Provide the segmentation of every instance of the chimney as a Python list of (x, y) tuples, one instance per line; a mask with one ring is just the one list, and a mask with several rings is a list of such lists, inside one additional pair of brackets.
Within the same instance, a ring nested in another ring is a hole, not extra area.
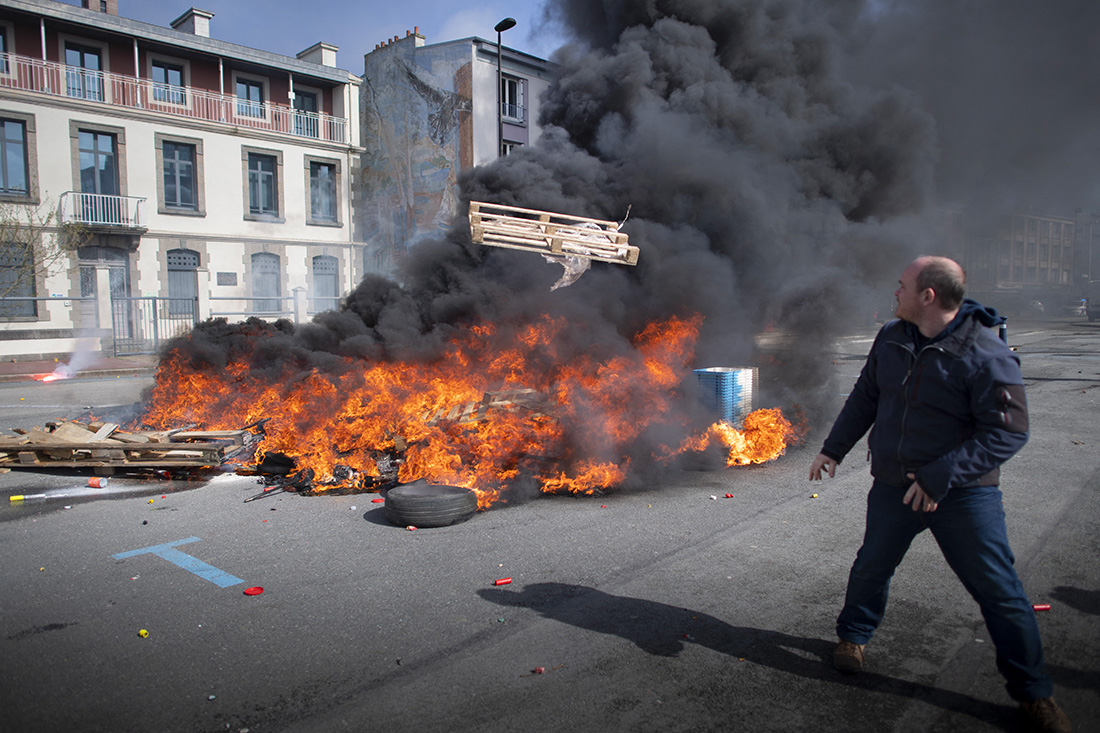
[(319, 42), (297, 54), (297, 58), (307, 62), (319, 64), (328, 67), (336, 67), (336, 57), (339, 47), (328, 43)]
[[(210, 37), (209, 22), (215, 13), (193, 7), (187, 11), (171, 23), (171, 27), (178, 31), (204, 37)], [(110, 2), (113, 0), (106, 0)]]
[(114, 16), (118, 16), (118, 0), (81, 0), (81, 4), (82, 8)]

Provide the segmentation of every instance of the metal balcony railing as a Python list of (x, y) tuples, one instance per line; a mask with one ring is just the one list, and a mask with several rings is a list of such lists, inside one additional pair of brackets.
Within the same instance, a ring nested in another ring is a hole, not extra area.
[(92, 194), (69, 191), (60, 196), (60, 215), (62, 223), (78, 223), (89, 226), (100, 226), (134, 228), (145, 228), (145, 198), (112, 195)]
[(246, 101), (233, 96), (214, 93), (183, 86), (168, 85), (108, 72), (88, 70), (13, 54), (0, 54), (0, 87), (70, 98), (135, 109), (141, 109), (206, 121), (233, 125), (338, 143), (347, 143), (347, 122), (345, 118), (314, 112), (299, 111), (285, 105)]
[(523, 123), (525, 120), (526, 108), (520, 105), (509, 104), (502, 102), (501, 106), (502, 116), (505, 121), (516, 123)]

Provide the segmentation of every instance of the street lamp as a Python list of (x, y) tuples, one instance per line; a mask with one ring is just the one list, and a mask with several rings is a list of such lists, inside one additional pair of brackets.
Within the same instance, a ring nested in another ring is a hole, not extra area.
[(503, 102), (502, 93), (502, 85), (503, 81), (502, 70), (501, 33), (512, 28), (516, 25), (516, 19), (507, 16), (506, 18), (497, 23), (494, 29), (497, 33), (498, 38), (497, 45), (497, 69), (498, 73), (497, 94), (497, 107), (498, 157), (502, 157), (504, 153), (503, 132), (503, 121), (502, 106)]

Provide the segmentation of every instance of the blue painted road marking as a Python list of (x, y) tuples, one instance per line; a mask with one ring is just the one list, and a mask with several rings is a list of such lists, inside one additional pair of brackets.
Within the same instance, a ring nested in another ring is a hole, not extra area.
[(202, 541), (197, 536), (185, 539), (112, 555), (114, 559), (122, 559), (144, 554), (154, 554), (222, 588), (240, 584), (243, 580), (225, 572), (175, 548), (179, 545)]

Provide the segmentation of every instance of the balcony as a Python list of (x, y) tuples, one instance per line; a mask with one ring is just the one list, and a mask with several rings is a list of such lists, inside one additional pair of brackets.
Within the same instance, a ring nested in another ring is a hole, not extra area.
[(188, 87), (160, 84), (147, 80), (106, 72), (89, 70), (12, 54), (0, 54), (0, 87), (133, 109), (147, 110), (171, 115), (338, 143), (347, 143), (347, 119), (319, 113), (299, 111), (285, 105), (241, 100), (233, 96), (213, 93)]
[(93, 228), (106, 228), (145, 229), (145, 198), (112, 195), (92, 194), (69, 191), (60, 196), (60, 217), (63, 224), (77, 223)]
[(510, 104), (502, 101), (501, 106), (501, 110), (503, 121), (515, 124), (524, 124), (526, 121), (526, 108), (520, 105)]

